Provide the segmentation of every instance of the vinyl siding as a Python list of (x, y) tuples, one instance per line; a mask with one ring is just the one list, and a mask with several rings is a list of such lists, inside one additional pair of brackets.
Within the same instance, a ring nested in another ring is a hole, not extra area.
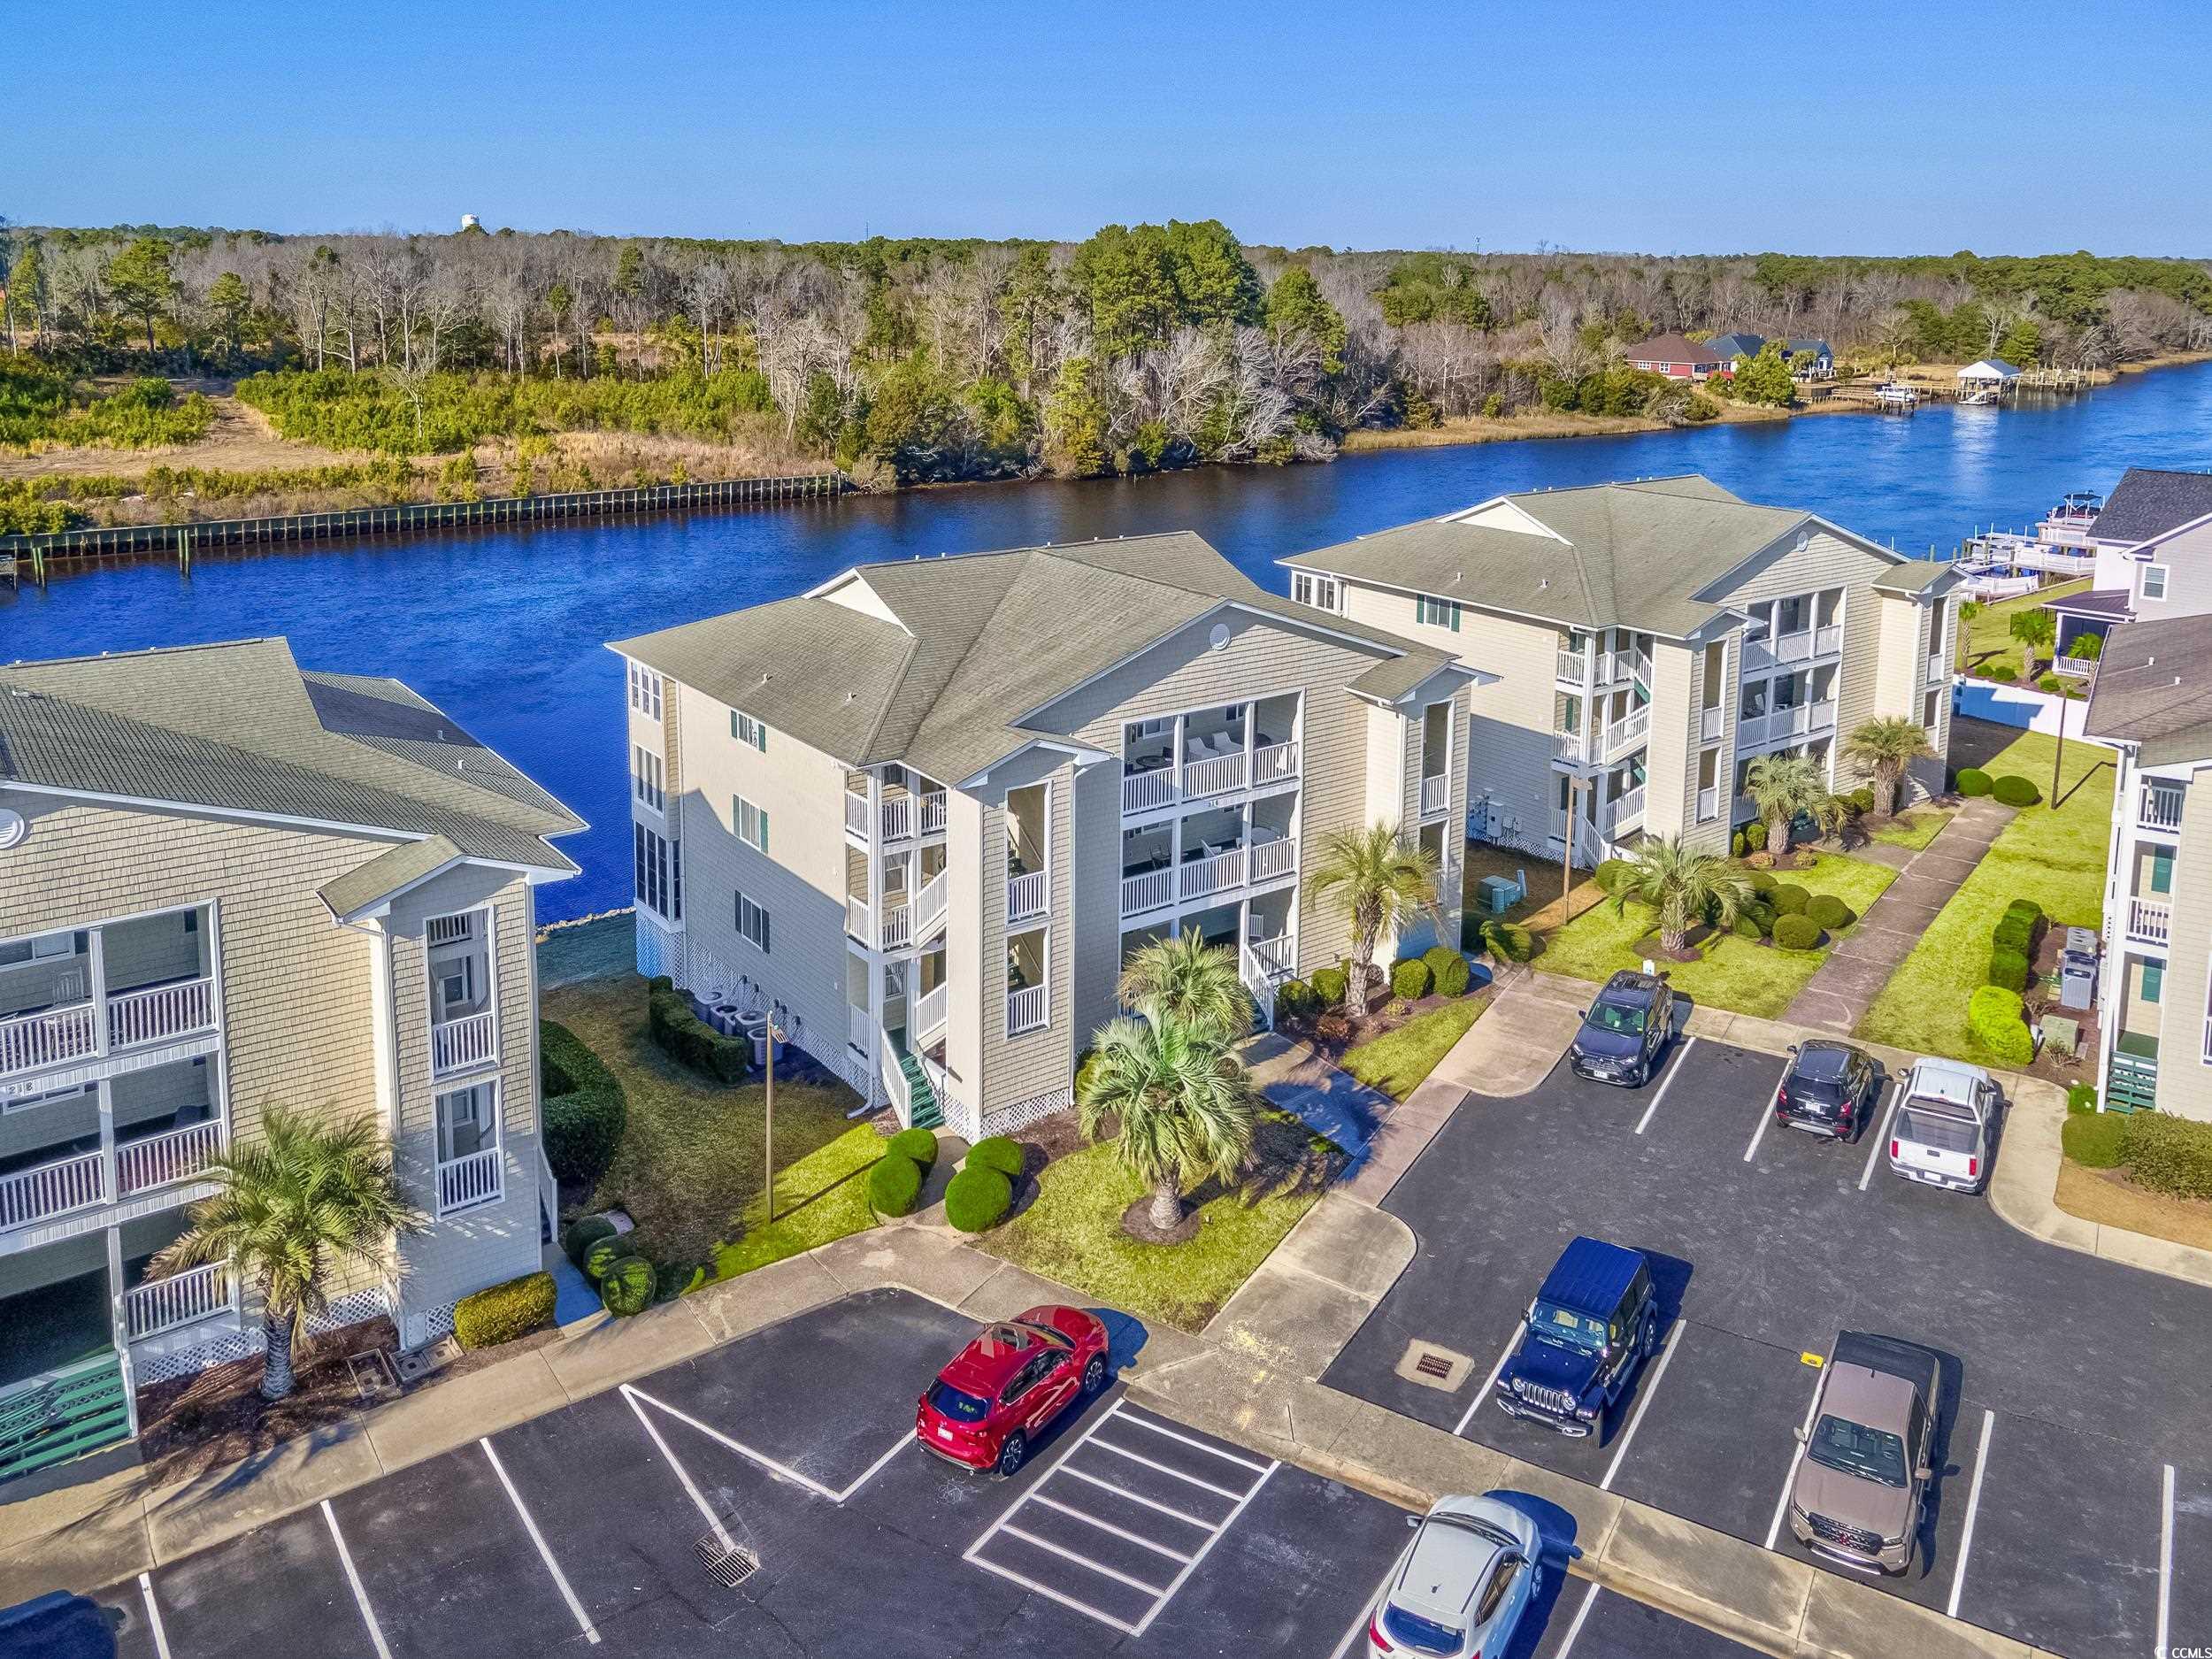
[(1646, 810), (1643, 826), (1647, 833), (1656, 837), (1676, 837), (1695, 823), (1695, 771), (1701, 649), (1656, 639), (1652, 645), (1653, 679), (1649, 730), (1646, 746)]
[[(1070, 1085), (1075, 1050), (1088, 1036), (1074, 1031), (1077, 983), (1094, 981), (1098, 967), (1078, 967), (1079, 952), (1111, 960), (1118, 951), (1118, 929), (1101, 934), (1079, 933), (1073, 926), (1075, 855), (1072, 767), (1064, 763), (1049, 774), (1048, 814), (1049, 910), (1045, 921), (1048, 1023), (1043, 1028), (1009, 1037), (1005, 856), (1007, 829), (1002, 791), (1041, 781), (1016, 766), (994, 773), (994, 792), (982, 807), (978, 864), (981, 906), (980, 953), (977, 959), (983, 1054), (981, 1106), (985, 1111), (1025, 1102)], [(1035, 923), (1025, 922), (1019, 933), (1039, 931)]]
[(2166, 596), (2162, 601), (2142, 598), (2142, 565), (2129, 564), (2121, 584), (2138, 595), (2135, 606), (2138, 615), (2145, 620), (2170, 618), (2212, 612), (2212, 526), (2206, 526), (2180, 534), (2159, 545), (2149, 562), (2167, 568)]
[[(2181, 834), (2175, 859), (2172, 899), (2173, 910), (2161, 1003), (2154, 1009), (2129, 1006), (2126, 1028), (2157, 1030), (2161, 1035), (2155, 1102), (2161, 1110), (2200, 1119), (2212, 1119), (2212, 1067), (2202, 1059), (2204, 1023), (2208, 1011), (2208, 968), (2212, 965), (2212, 789), (2197, 781), (2185, 791)], [(2139, 982), (2132, 960), (2125, 993), (2134, 999)]]

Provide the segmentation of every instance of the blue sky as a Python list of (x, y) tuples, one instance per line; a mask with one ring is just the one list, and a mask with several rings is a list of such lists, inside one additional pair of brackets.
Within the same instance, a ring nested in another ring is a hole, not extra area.
[(349, 4), (109, 0), (19, 11), (0, 68), (10, 158), (0, 173), (0, 214), (29, 223), (212, 223), (270, 229), (449, 229), (468, 211), (489, 226), (809, 239), (930, 233), (1080, 237), (1104, 221), (1218, 216), (1248, 242), (1365, 247), (1912, 252), (2055, 250), (2212, 256), (2212, 118), (2200, 72), (2212, 58), (2212, 6), (2198, 4), (779, 4), (685, 0), (624, 8), (480, 0)]

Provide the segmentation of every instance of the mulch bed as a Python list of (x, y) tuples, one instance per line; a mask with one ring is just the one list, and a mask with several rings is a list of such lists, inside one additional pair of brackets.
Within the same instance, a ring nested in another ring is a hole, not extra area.
[(1123, 1213), (1120, 1223), (1123, 1231), (1140, 1242), (1161, 1245), (1177, 1245), (1186, 1243), (1197, 1235), (1203, 1226), (1203, 1213), (1194, 1207), (1187, 1206), (1180, 1219), (1175, 1227), (1164, 1232), (1156, 1228), (1150, 1218), (1151, 1197), (1148, 1194), (1131, 1204)]
[(1372, 1000), (1364, 1017), (1345, 1023), (1339, 1006), (1309, 1021), (1286, 1017), (1278, 1021), (1280, 1033), (1308, 1045), (1334, 1064), (1340, 1064), (1346, 1050), (1396, 1029), (1421, 1015), (1465, 1000), (1433, 994), (1406, 1003), (1387, 995)]

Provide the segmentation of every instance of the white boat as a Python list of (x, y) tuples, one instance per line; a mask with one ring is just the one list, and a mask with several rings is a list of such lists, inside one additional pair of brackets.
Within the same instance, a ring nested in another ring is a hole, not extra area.
[(1884, 383), (1878, 388), (1875, 395), (1878, 405), (1885, 409), (1910, 410), (1917, 406), (1922, 397), (1917, 388), (1907, 383), (1892, 380)]

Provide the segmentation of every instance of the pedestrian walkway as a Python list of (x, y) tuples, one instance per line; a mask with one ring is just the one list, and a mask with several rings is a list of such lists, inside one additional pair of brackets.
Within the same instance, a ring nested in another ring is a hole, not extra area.
[(1926, 847), (1904, 863), (1896, 879), (1832, 951), (1786, 1010), (1785, 1020), (1839, 1035), (1850, 1034), (1887, 981), (1977, 865), (2014, 813), (1987, 796), (1970, 800)]
[(1271, 1032), (1257, 1035), (1242, 1045), (1240, 1052), (1256, 1088), (1271, 1105), (1299, 1118), (1308, 1129), (1328, 1139), (1347, 1154), (1352, 1168), (1361, 1167), (1371, 1141), (1397, 1103), (1387, 1095), (1351, 1076), (1311, 1048)]

